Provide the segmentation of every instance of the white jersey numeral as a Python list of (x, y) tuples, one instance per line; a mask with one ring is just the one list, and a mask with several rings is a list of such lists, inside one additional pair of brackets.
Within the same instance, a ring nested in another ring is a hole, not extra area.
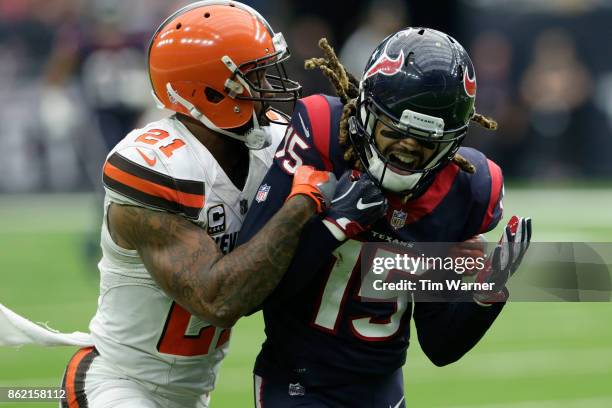
[[(358, 338), (368, 341), (381, 341), (396, 335), (400, 328), (402, 317), (406, 311), (409, 303), (409, 293), (404, 291), (395, 292), (381, 291), (374, 290), (373, 280), (387, 280), (388, 272), (381, 274), (373, 274), (372, 265), (368, 265), (368, 271), (362, 279), (361, 275), (362, 243), (354, 240), (349, 240), (334, 252), (335, 259), (323, 292), (318, 310), (313, 323), (320, 329), (328, 332), (335, 333), (341, 316), (344, 304), (351, 294), (349, 292), (349, 282), (353, 279), (358, 279), (360, 283), (357, 295), (360, 301), (393, 303), (395, 311), (384, 319), (362, 316), (353, 318), (349, 316), (352, 331)], [(373, 256), (368, 256), (369, 259), (388, 256), (387, 251), (383, 249), (377, 249)]]
[(285, 138), (283, 147), (275, 154), (275, 158), (280, 159), (284, 158), (281, 162), (281, 166), (284, 171), (292, 175), (303, 163), (303, 159), (301, 157), (296, 151), (298, 147), (302, 150), (306, 150), (310, 148), (309, 144), (297, 134), (292, 127), (288, 127)]

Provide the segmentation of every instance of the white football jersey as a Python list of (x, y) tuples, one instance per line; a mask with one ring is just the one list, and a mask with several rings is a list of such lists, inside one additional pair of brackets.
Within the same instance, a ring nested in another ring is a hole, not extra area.
[(119, 375), (126, 376), (155, 389), (160, 395), (200, 395), (214, 388), (219, 363), (227, 353), (230, 330), (218, 328), (190, 314), (168, 297), (150, 276), (136, 251), (121, 248), (111, 239), (106, 223), (106, 210), (111, 202), (141, 206), (151, 209), (179, 214), (200, 226), (214, 239), (225, 254), (232, 250), (249, 205), (272, 162), (275, 151), (284, 134), (285, 126), (272, 124), (270, 128), (273, 142), (269, 148), (249, 153), (250, 158), (248, 178), (242, 191), (235, 187), (213, 156), (175, 117), (169, 117), (131, 132), (110, 152), (104, 166), (105, 210), (101, 241), (103, 256), (99, 264), (101, 279), (97, 313), (89, 325), (97, 349), (101, 356), (116, 369)]

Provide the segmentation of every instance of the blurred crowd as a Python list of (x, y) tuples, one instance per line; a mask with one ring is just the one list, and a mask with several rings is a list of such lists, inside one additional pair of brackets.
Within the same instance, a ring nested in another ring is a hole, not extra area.
[[(283, 32), (293, 53), (287, 71), (304, 85), (305, 94), (332, 91), (322, 74), (303, 70), (303, 59), (319, 55), (318, 38), (327, 37), (349, 70), (359, 77), (369, 54), (386, 35), (406, 26), (426, 26), (447, 31), (467, 47), (476, 68), (478, 85), (477, 110), (498, 120), (500, 128), (492, 133), (473, 128), (466, 144), (478, 147), (501, 164), (507, 177), (534, 180), (605, 178), (612, 176), (612, 95), (612, 61), (606, 48), (612, 35), (612, 6), (604, 0), (524, 1), (458, 0), (454, 1), (366, 0), (344, 1), (309, 1), (255, 0), (246, 2), (266, 16), (275, 30)], [(168, 113), (157, 110), (150, 94), (145, 55), (149, 39), (165, 16), (190, 1), (144, 0), (0, 0), (0, 142), (3, 158), (0, 162), (0, 192), (85, 191), (100, 188), (100, 166), (108, 150), (131, 129)]]

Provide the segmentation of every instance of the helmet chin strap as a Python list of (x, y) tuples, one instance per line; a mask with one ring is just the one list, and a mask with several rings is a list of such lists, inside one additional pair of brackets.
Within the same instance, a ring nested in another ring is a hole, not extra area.
[(245, 135), (242, 135), (219, 128), (190, 102), (178, 94), (172, 87), (170, 83), (166, 83), (166, 88), (169, 95), (187, 110), (192, 117), (200, 122), (209, 129), (224, 135), (243, 142), (251, 150), (260, 150), (271, 145), (271, 138), (269, 133), (262, 127), (260, 127), (258, 122), (256, 113), (253, 109), (253, 128), (248, 131)]

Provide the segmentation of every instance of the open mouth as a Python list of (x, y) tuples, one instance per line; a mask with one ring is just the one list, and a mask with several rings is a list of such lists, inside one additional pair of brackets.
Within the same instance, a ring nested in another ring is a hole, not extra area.
[(388, 154), (389, 163), (395, 167), (401, 169), (408, 170), (413, 169), (417, 169), (421, 161), (419, 156), (411, 153), (396, 151), (394, 151)]

